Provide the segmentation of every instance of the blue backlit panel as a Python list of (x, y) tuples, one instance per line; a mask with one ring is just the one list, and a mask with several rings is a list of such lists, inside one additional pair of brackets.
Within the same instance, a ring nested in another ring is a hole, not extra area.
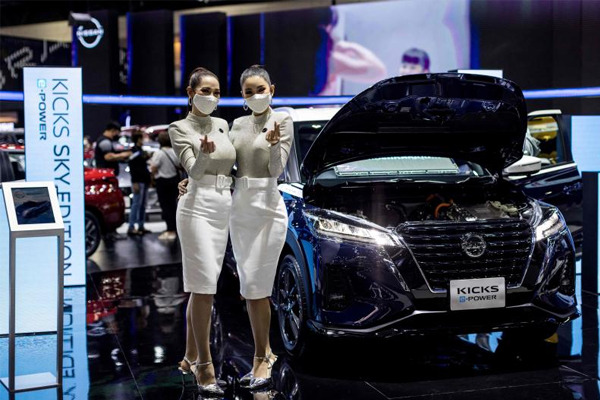
[(600, 116), (571, 116), (572, 148), (573, 157), (577, 164), (580, 172), (587, 171), (600, 171)]
[(43, 181), (51, 181), (55, 183), (65, 230), (64, 284), (68, 285), (85, 285), (85, 247), (84, 204), (82, 99), (81, 68), (24, 68), (25, 152), (26, 178), (28, 182)]
[[(65, 302), (64, 309), (63, 366), (61, 373), (63, 377), (62, 398), (74, 400), (87, 400), (90, 386), (88, 364), (86, 317), (86, 287), (72, 287), (65, 289), (64, 296)], [(18, 374), (38, 373), (42, 371), (55, 371), (56, 356), (56, 335), (41, 335), (37, 336), (25, 336), (17, 339), (16, 369)], [(15, 399), (21, 400), (57, 400), (56, 389), (20, 393)], [(8, 339), (0, 336), (0, 376), (8, 376)], [(0, 400), (9, 400), (8, 392), (0, 386)]]
[[(83, 103), (92, 104), (129, 105), (158, 106), (187, 106), (187, 97), (161, 96), (133, 96), (111, 95), (90, 95), (83, 95)], [(534, 90), (524, 90), (523, 92), (525, 99), (549, 99), (556, 98), (600, 96), (600, 87), (591, 87), (589, 88), (572, 88), (556, 89)], [(273, 100), (273, 106), (291, 106), (337, 105), (344, 104), (350, 100), (354, 96), (314, 96), (312, 97), (275, 97)], [(219, 106), (224, 107), (240, 107), (244, 104), (242, 98), (222, 97), (219, 102)], [(0, 101), (23, 101), (23, 92), (16, 92), (0, 91)]]

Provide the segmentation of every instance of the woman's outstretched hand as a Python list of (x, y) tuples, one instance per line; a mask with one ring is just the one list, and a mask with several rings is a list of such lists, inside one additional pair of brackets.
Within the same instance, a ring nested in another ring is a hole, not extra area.
[(281, 125), (276, 122), (274, 122), (274, 128), (273, 130), (269, 130), (266, 134), (266, 140), (272, 145), (273, 145), (277, 144), (280, 140), (281, 135), (280, 132), (280, 126)]
[(200, 137), (201, 146), (201, 148), (200, 146), (202, 152), (208, 154), (213, 153), (215, 150), (215, 145), (214, 141), (210, 140), (206, 134), (204, 138)]

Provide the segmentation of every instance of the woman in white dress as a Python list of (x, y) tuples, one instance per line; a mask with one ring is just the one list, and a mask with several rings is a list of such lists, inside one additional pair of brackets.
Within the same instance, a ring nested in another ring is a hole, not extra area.
[(254, 390), (271, 385), (271, 368), (276, 359), (271, 350), (269, 338), (271, 311), (269, 299), (272, 291), (279, 258), (285, 242), (288, 222), (287, 211), (277, 185), (277, 179), (284, 170), (293, 140), (293, 122), (287, 113), (273, 111), (270, 106), (275, 87), (271, 82), (268, 72), (261, 66), (256, 65), (244, 70), (240, 80), (243, 97), (248, 108), (252, 109), (252, 114), (235, 120), (231, 128), (230, 139), (236, 151), (237, 170), (230, 223), (230, 236), (239, 274), (241, 295), (246, 299), (255, 345), (253, 369), (240, 380), (241, 385)]
[(229, 219), (232, 201), (230, 188), (232, 181), (230, 175), (236, 155), (228, 136), (228, 124), (224, 119), (209, 117), (217, 105), (220, 94), (219, 82), (215, 74), (203, 68), (196, 68), (190, 76), (187, 92), (191, 109), (186, 118), (172, 123), (168, 130), (174, 150), (189, 177), (188, 192), (180, 198), (177, 208), (177, 232), (181, 243), (182, 255), (184, 290), (191, 293), (186, 315), (188, 320), (186, 354), (179, 367), (182, 371), (195, 373), (200, 393), (207, 395), (223, 395), (223, 390), (217, 385), (209, 345), (211, 311), (227, 243)]
[[(260, 66), (252, 66), (243, 72), (240, 81), (245, 107), (252, 109), (252, 114), (234, 120), (229, 137), (236, 150), (237, 170), (230, 223), (230, 236), (239, 274), (241, 295), (246, 299), (255, 345), (253, 369), (240, 380), (240, 385), (255, 390), (271, 385), (271, 368), (277, 357), (271, 351), (269, 336), (271, 313), (269, 298), (272, 292), (278, 261), (285, 242), (288, 220), (286, 208), (277, 187), (277, 179), (284, 170), (293, 140), (293, 122), (286, 113), (274, 112), (270, 106), (275, 87), (271, 82), (268, 72)], [(180, 196), (191, 190), (186, 179), (179, 183)]]

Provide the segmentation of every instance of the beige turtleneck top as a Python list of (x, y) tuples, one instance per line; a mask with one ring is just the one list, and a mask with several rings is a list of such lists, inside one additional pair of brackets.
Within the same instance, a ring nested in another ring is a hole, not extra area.
[[(238, 177), (262, 178), (271, 177), (279, 177), (283, 171), (288, 158), (293, 140), (293, 123), (291, 117), (285, 112), (275, 112), (270, 108), (265, 114), (259, 116), (251, 115), (238, 118), (234, 120), (230, 135), (231, 141), (235, 147), (238, 167), (237, 172)], [(272, 146), (266, 139), (267, 132), (274, 129), (274, 122), (278, 122), (280, 126), (280, 141)]]
[[(214, 175), (225, 175), (229, 176), (236, 158), (236, 152), (229, 139), (229, 131), (227, 122), (222, 119), (208, 116), (204, 117), (188, 113), (186, 118), (169, 124), (168, 132), (172, 143), (172, 147), (179, 159), (183, 167), (192, 179), (201, 179), (205, 174)], [(215, 151), (211, 153), (205, 153), (200, 150), (200, 140), (206, 134), (215, 144)]]

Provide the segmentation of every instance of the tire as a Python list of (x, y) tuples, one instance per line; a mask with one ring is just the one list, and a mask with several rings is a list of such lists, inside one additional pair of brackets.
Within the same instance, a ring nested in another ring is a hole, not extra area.
[(276, 307), (278, 319), (278, 324), (281, 338), (287, 353), (296, 358), (302, 357), (306, 354), (309, 347), (310, 339), (310, 333), (307, 328), (308, 308), (308, 301), (302, 272), (300, 266), (295, 258), (291, 255), (286, 255), (280, 262), (277, 274), (275, 287), (277, 291), (275, 298), (277, 302)]
[(87, 257), (91, 256), (97, 249), (100, 243), (102, 236), (101, 226), (99, 220), (93, 213), (89, 211), (85, 211), (85, 234), (86, 256)]

